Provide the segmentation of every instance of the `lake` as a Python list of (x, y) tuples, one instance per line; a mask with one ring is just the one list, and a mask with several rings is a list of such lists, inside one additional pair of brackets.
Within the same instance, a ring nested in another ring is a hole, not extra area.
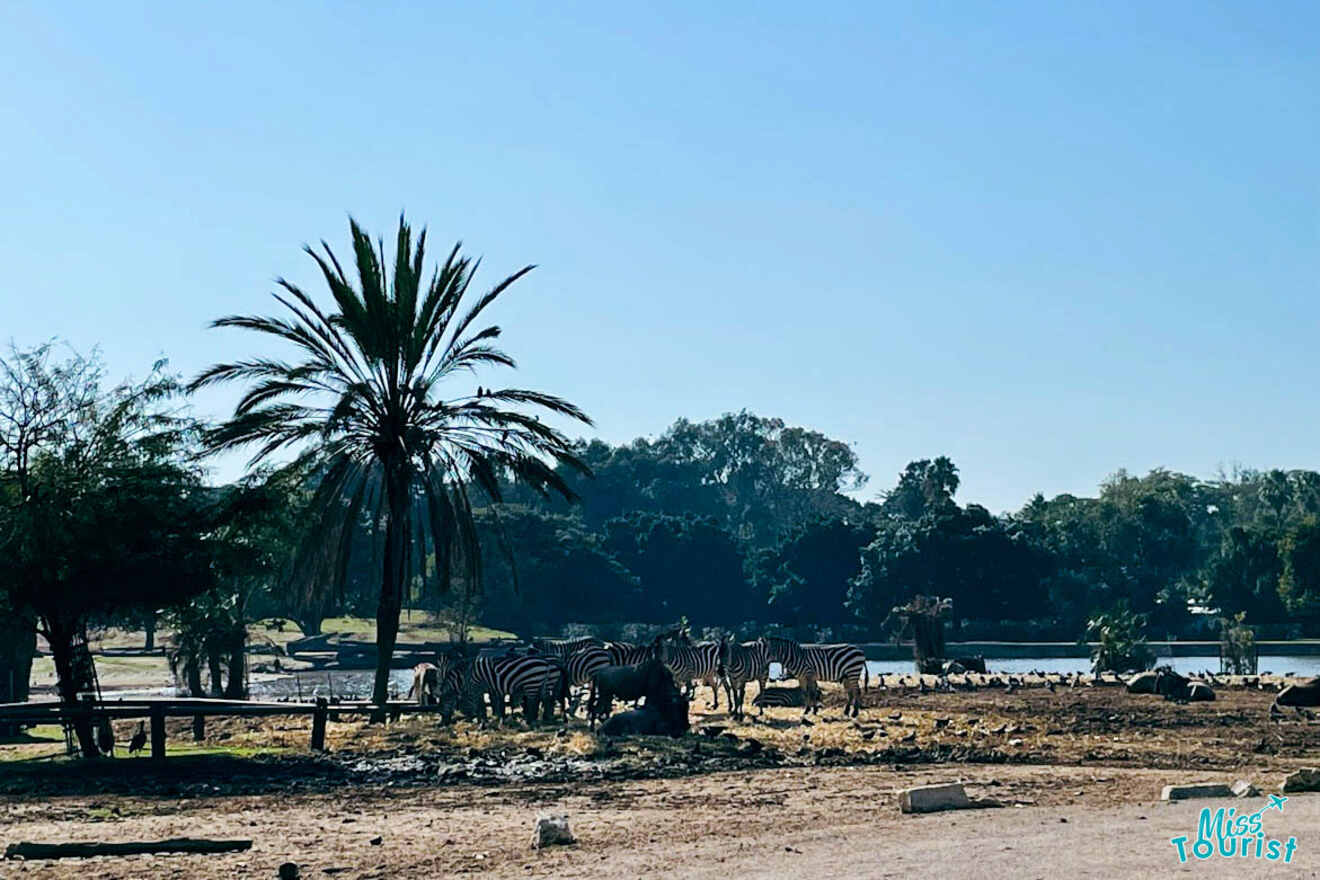
[[(335, 697), (350, 699), (369, 698), (374, 674), (371, 670), (322, 670), (251, 683), (252, 698), (261, 699)], [(1057, 674), (1090, 673), (1089, 658), (998, 658), (986, 657), (987, 667), (991, 673), (1022, 674), (1035, 670)], [(1260, 671), (1281, 675), (1289, 673), (1299, 677), (1320, 676), (1320, 656), (1293, 656), (1282, 655), (1260, 657)], [(1187, 675), (1205, 670), (1219, 673), (1218, 656), (1159, 657), (1157, 663), (1170, 665), (1175, 671)], [(878, 675), (911, 675), (914, 671), (912, 660), (899, 661), (867, 661), (872, 683)], [(412, 670), (392, 670), (391, 686), (401, 698), (411, 686)], [(778, 664), (772, 664), (772, 678), (779, 675)]]

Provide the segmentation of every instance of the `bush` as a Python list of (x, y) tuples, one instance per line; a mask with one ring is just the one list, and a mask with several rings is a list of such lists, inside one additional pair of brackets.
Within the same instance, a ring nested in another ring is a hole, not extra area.
[(1148, 622), (1146, 615), (1134, 613), (1125, 602), (1120, 602), (1112, 609), (1088, 620), (1087, 636), (1097, 643), (1092, 650), (1093, 671), (1097, 673), (1108, 672), (1122, 673), (1145, 670), (1153, 663), (1154, 657), (1146, 642), (1144, 632)]

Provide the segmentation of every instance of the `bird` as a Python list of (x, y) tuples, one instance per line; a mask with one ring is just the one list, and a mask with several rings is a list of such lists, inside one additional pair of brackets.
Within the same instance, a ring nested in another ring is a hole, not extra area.
[(113, 756), (115, 743), (113, 728), (108, 718), (102, 717), (98, 723), (97, 732), (97, 745), (100, 752), (108, 755)]
[(861, 738), (865, 741), (870, 741), (875, 737), (876, 733), (876, 729), (871, 729), (861, 733)]
[(892, 721), (899, 721), (902, 717), (902, 712), (893, 712), (888, 715), (888, 718)]
[(915, 741), (916, 737), (916, 732), (914, 731), (908, 734), (900, 739), (900, 742), (909, 743)]
[(1055, 684), (1051, 681), (1046, 680), (1046, 686), (1050, 693), (1055, 693), (1056, 691)]
[(140, 721), (138, 727), (131, 739), (128, 748), (128, 753), (131, 755), (136, 753), (142, 751), (145, 746), (147, 737), (144, 727), (144, 722)]
[(801, 724), (804, 726), (814, 726), (814, 722), (810, 721), (805, 715), (801, 719)]
[(934, 718), (934, 725), (935, 729), (942, 729), (948, 726), (951, 720), (952, 719), (945, 717), (947, 718)]

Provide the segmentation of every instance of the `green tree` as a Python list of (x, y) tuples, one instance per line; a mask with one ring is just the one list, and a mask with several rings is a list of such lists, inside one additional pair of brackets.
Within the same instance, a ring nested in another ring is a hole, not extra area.
[[(50, 346), (16, 353), (4, 363), (0, 410), (10, 427), (0, 488), (9, 502), (0, 506), (0, 541), (6, 564), (0, 571), (0, 586), (7, 594), (10, 607), (33, 615), (53, 654), (61, 699), (71, 705), (90, 689), (94, 671), (86, 640), (87, 623), (93, 618), (170, 604), (212, 587), (219, 550), (214, 537), (237, 512), (205, 493), (192, 462), (194, 426), (172, 408), (178, 385), (158, 363), (146, 380), (104, 388), (100, 360), (74, 355), (63, 361), (54, 360)], [(83, 755), (94, 758), (100, 753), (85, 715), (74, 724)]]
[(1279, 595), (1289, 613), (1311, 625), (1320, 617), (1320, 520), (1309, 518), (1285, 533), (1279, 548), (1282, 565), (1282, 571), (1279, 583)]
[[(249, 330), (289, 343), (302, 359), (294, 363), (263, 357), (215, 365), (193, 380), (194, 389), (221, 382), (250, 382), (231, 419), (208, 435), (213, 452), (255, 446), (254, 464), (285, 448), (301, 450), (300, 465), (321, 475), (313, 505), (336, 522), (356, 521), (365, 508), (384, 526), (381, 583), (376, 616), (378, 660), (373, 692), (377, 720), (383, 720), (391, 662), (409, 572), (422, 572), (429, 554), (434, 556), (438, 586), (445, 591), (456, 566), (472, 589), (480, 583), (481, 555), (472, 502), (473, 489), (495, 502), (502, 498), (501, 477), (507, 474), (541, 492), (573, 495), (555, 465), (583, 469), (565, 435), (539, 418), (540, 412), (590, 425), (587, 415), (560, 397), (518, 388), (459, 388), (463, 377), (481, 368), (515, 366), (513, 359), (494, 346), (500, 327), (473, 328), (487, 307), (533, 267), (528, 266), (500, 282), (459, 315), (477, 266), (455, 247), (427, 282), (424, 275), (425, 231), (414, 241), (408, 223), (399, 219), (392, 273), (383, 242), (376, 246), (355, 221), (349, 221), (357, 279), (356, 288), (327, 244), (321, 252), (305, 247), (323, 275), (333, 303), (327, 310), (295, 285), (281, 279), (275, 297), (287, 314), (282, 317), (225, 317), (213, 326)], [(352, 529), (338, 529), (342, 541)]]

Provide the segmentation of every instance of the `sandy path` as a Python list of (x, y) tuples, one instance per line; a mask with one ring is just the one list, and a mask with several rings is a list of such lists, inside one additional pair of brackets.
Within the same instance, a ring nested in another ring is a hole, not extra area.
[[(234, 855), (145, 857), (38, 863), (0, 862), (0, 876), (30, 878), (273, 877), (281, 861), (299, 862), (305, 878), (403, 878), (475, 873), (504, 877), (866, 877), (950, 876), (958, 878), (1241, 876), (1267, 871), (1271, 877), (1312, 876), (1320, 861), (1320, 796), (1296, 796), (1264, 826), (1269, 836), (1299, 838), (1293, 865), (1219, 860), (1178, 866), (1169, 838), (1194, 832), (1200, 805), (1241, 806), (1237, 801), (1166, 805), (1152, 802), (1161, 784), (1179, 773), (1068, 767), (963, 767), (899, 773), (878, 767), (789, 769), (622, 783), (418, 789), (346, 789), (323, 795), (231, 797), (177, 801), (112, 797), (56, 799), (48, 804), (0, 800), (0, 840), (150, 839), (174, 836), (249, 837), (257, 841), (250, 852)], [(973, 795), (1038, 801), (1036, 806), (909, 817), (898, 815), (893, 794), (898, 787), (960, 776), (974, 782)], [(568, 812), (581, 843), (537, 853), (529, 849), (530, 829), (537, 812)]]

